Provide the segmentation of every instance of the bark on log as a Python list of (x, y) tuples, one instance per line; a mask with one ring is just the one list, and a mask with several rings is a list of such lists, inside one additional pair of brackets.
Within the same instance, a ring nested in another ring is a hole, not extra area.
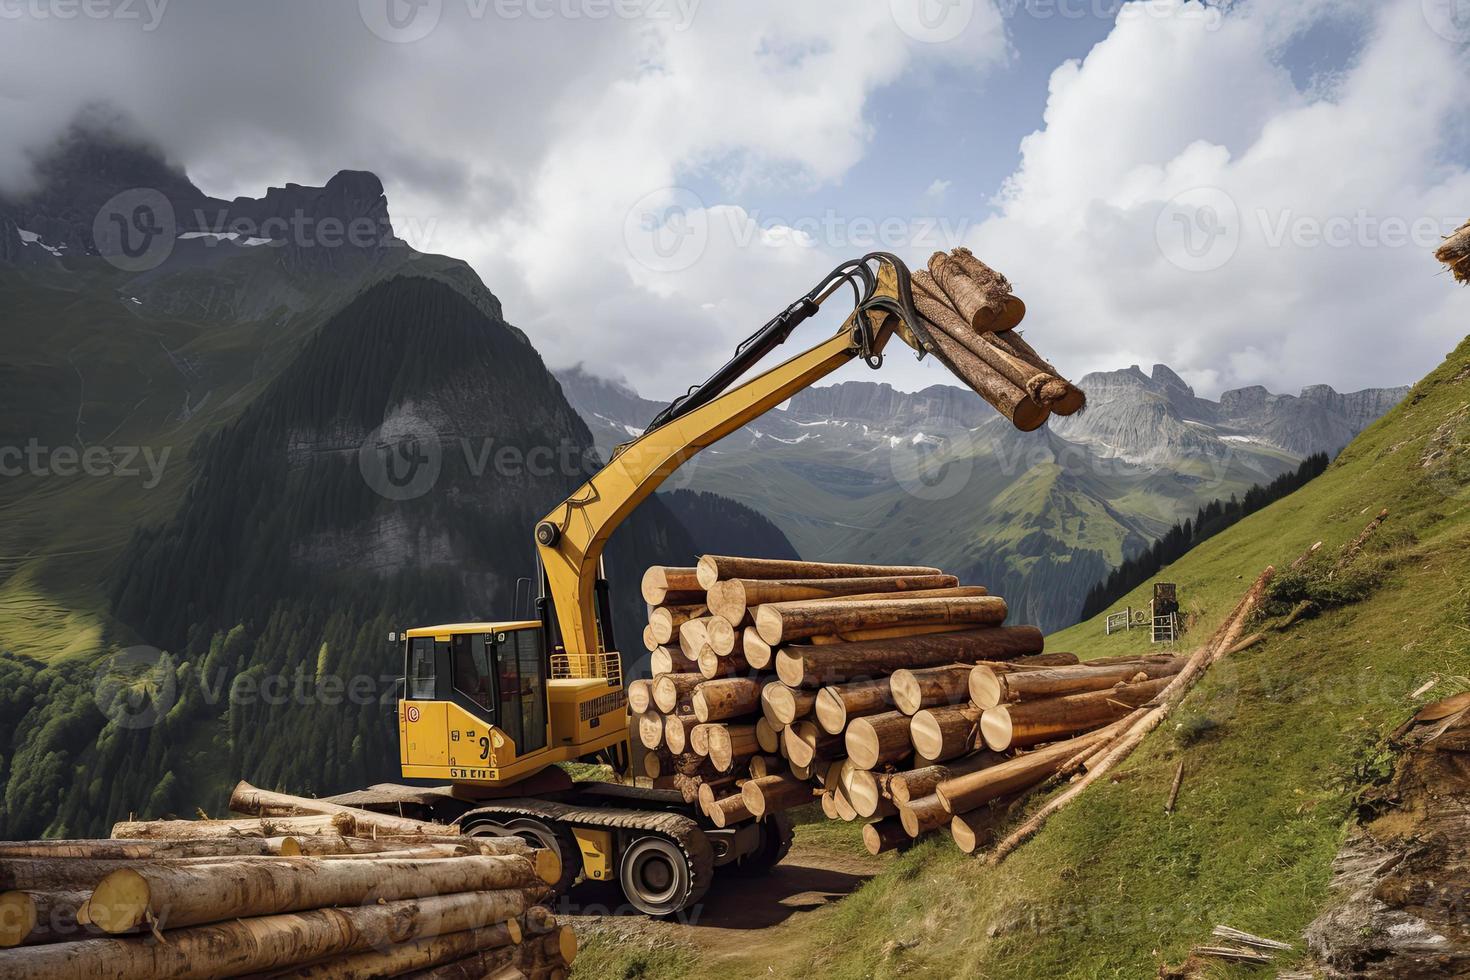
[(924, 277), (921, 269), (916, 275), (927, 290), (927, 283), (932, 282), (938, 286), (968, 326), (970, 333), (983, 333), (999, 319), (1005, 308), (1006, 293), (994, 288), (988, 289), (967, 274), (961, 265), (942, 252), (935, 252), (928, 262), (928, 278)]
[(790, 775), (774, 775), (746, 781), (741, 788), (741, 795), (746, 807), (754, 817), (762, 818), (769, 814), (812, 802), (813, 788), (805, 781)]
[(522, 927), (516, 919), (497, 925), (416, 940), (389, 948), (350, 955), (270, 975), (270, 980), (369, 980), (373, 978), (397, 976), (414, 971), (430, 969), (480, 953), (519, 945), (523, 937)]
[[(858, 630), (834, 634), (828, 634), (811, 637), (808, 642), (814, 645), (833, 645), (843, 643), (966, 631), (973, 628), (966, 624), (938, 624), (934, 625), (915, 626), (911, 625)], [(978, 587), (958, 587), (952, 590), (942, 590), (956, 597), (967, 597), (987, 594), (985, 589)]]
[(884, 678), (823, 687), (818, 691), (813, 710), (816, 721), (823, 731), (835, 735), (843, 733), (852, 718), (884, 712), (893, 706), (889, 679)]
[(664, 743), (671, 753), (678, 755), (688, 751), (689, 733), (699, 722), (692, 712), (664, 715)]
[(860, 601), (828, 600), (762, 605), (755, 612), (755, 624), (762, 639), (774, 646), (817, 635), (909, 624), (921, 625), (967, 623), (979, 626), (997, 626), (1004, 621), (1007, 611), (1005, 601), (993, 595), (967, 598), (895, 598)]
[(62, 976), (84, 980), (153, 980), (243, 975), (272, 971), (332, 957), (381, 948), (434, 934), (441, 935), (494, 925), (518, 916), (547, 892), (544, 888), (531, 891), (514, 890), (458, 894), (351, 908), (326, 909), (244, 919), (172, 931), (165, 943), (141, 942), (131, 938), (109, 938), (0, 951), (0, 975), (10, 980), (51, 980)]
[(774, 727), (783, 728), (812, 713), (817, 696), (816, 692), (790, 688), (778, 682), (767, 683), (762, 689), (761, 706)]
[(935, 575), (782, 580), (736, 579), (717, 582), (709, 591), (709, 607), (711, 612), (733, 624), (744, 621), (748, 613), (763, 604), (881, 593), (898, 593), (956, 587), (960, 582), (953, 575), (940, 574)]
[(914, 799), (898, 806), (900, 821), (905, 832), (913, 839), (948, 824), (952, 815), (939, 796), (931, 795)]
[(992, 752), (983, 751), (944, 763), (926, 766), (903, 772), (894, 773), (888, 777), (886, 785), (888, 793), (895, 802), (902, 804), (933, 793), (941, 782), (991, 767), (1005, 761), (1004, 757)]
[(843, 736), (825, 733), (819, 730), (815, 724), (805, 721), (799, 721), (785, 728), (781, 733), (784, 755), (795, 765), (812, 766), (818, 758), (827, 759), (838, 757), (843, 748)]
[(845, 745), (848, 757), (857, 768), (869, 771), (882, 764), (898, 762), (912, 754), (913, 747), (910, 741), (910, 717), (899, 710), (855, 718), (846, 730)]
[(1153, 680), (1121, 685), (1104, 690), (1013, 704), (1003, 704), (985, 710), (980, 720), (980, 730), (986, 746), (995, 751), (1028, 747), (1105, 726), (1148, 702), (1169, 685), (1169, 676)]
[(910, 730), (911, 738), (915, 751), (927, 759), (942, 761), (960, 757), (981, 746), (983, 741), (979, 729), (982, 716), (982, 710), (966, 704), (925, 709), (913, 715)]
[(280, 844), (287, 838), (234, 837), (184, 841), (162, 840), (50, 840), (23, 842), (0, 842), (0, 859), (27, 858), (114, 860), (257, 856), (279, 853)]
[(901, 669), (893, 673), (889, 679), (895, 707), (906, 715), (912, 715), (925, 708), (963, 703), (967, 698), (971, 667), (967, 665), (947, 665), (940, 667), (917, 669)]
[(918, 669), (954, 663), (973, 663), (992, 660), (1003, 661), (1038, 653), (1044, 648), (1041, 631), (1031, 626), (1013, 626), (818, 647), (795, 645), (781, 649), (776, 658), (778, 677), (789, 686), (811, 688), (888, 675), (899, 669)]
[(702, 603), (655, 607), (649, 614), (649, 623), (653, 637), (659, 645), (667, 644), (673, 641), (679, 628), (686, 622), (709, 615), (709, 611), (706, 605)]
[(649, 711), (652, 704), (652, 691), (653, 681), (648, 679), (636, 679), (629, 683), (626, 690), (629, 711), (633, 714), (640, 715)]
[(1068, 740), (1052, 744), (978, 771), (941, 781), (934, 791), (952, 812), (968, 812), (1001, 797), (1027, 788), (1049, 777), (1073, 756), (1098, 742), (1098, 733), (1090, 733)]
[(724, 828), (754, 818), (741, 792), (718, 799), (713, 799), (703, 807), (703, 812), (717, 828)]
[[(279, 836), (323, 833), (353, 835), (357, 828), (357, 821), (349, 816), (326, 814), (296, 817), (270, 817), (221, 820), (181, 820), (125, 821), (115, 824), (111, 830), (111, 838), (126, 840), (189, 841), (234, 840), (242, 837), (264, 839)], [(439, 826), (431, 836), (455, 835), (452, 828)], [(366, 832), (371, 833), (371, 826), (367, 825)]]
[(869, 853), (875, 856), (884, 852), (906, 846), (911, 840), (898, 817), (890, 817), (877, 822), (868, 824), (863, 829), (863, 838), (865, 846)]
[(258, 789), (241, 780), (236, 786), (230, 797), (229, 806), (232, 811), (260, 816), (274, 816), (297, 814), (347, 815), (360, 827), (375, 827), (380, 833), (397, 834), (424, 834), (441, 836), (454, 835), (453, 829), (444, 825), (381, 814), (327, 802)]
[(531, 860), (514, 856), (474, 856), (425, 861), (410, 861), (388, 858), (360, 861), (237, 862), (203, 866), (173, 866), (146, 864), (113, 872), (96, 885), (88, 905), (88, 917), (95, 926), (111, 934), (129, 933), (155, 922), (159, 928), (174, 929), (237, 918), (248, 918), (337, 906), (359, 906), (370, 902), (403, 900), (422, 896), (537, 888), (547, 885)]
[(996, 831), (1007, 815), (1006, 808), (986, 806), (969, 812), (954, 815), (950, 824), (951, 835), (959, 849), (966, 854), (973, 854), (994, 840)]
[(951, 251), (948, 257), (948, 265), (977, 285), (984, 296), (983, 309), (986, 314), (978, 328), (986, 332), (1011, 330), (1024, 318), (1025, 306), (1012, 292), (1011, 284), (1004, 276), (977, 258), (968, 248), (961, 246)]
[(762, 682), (751, 678), (726, 678), (704, 681), (695, 687), (691, 700), (694, 713), (702, 723), (737, 718), (759, 711)]
[(794, 560), (706, 555), (699, 560), (697, 577), (702, 588), (708, 590), (720, 581), (734, 579), (831, 579), (862, 577), (886, 578), (898, 576), (943, 575), (941, 569), (925, 566), (891, 566), (799, 561)]
[(646, 570), (641, 583), (641, 593), (645, 602), (652, 606), (702, 601), (704, 589), (699, 583), (696, 568), (653, 566)]
[(1154, 679), (1172, 676), (1182, 670), (1185, 662), (1183, 658), (1172, 658), (1164, 662), (1140, 662), (1112, 665), (1028, 669), (1011, 673), (998, 673), (991, 668), (974, 667), (967, 680), (967, 689), (970, 699), (979, 707), (990, 708), (1006, 702), (1035, 700), (1108, 689), (1119, 683), (1134, 681), (1141, 673), (1144, 679)]
[(653, 701), (658, 710), (666, 715), (678, 713), (682, 705), (686, 707), (690, 705), (693, 692), (697, 686), (705, 680), (698, 671), (659, 675), (653, 682)]

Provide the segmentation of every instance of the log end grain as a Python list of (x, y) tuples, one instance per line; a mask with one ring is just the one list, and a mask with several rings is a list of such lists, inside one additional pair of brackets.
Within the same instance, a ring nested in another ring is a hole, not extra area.
[(829, 734), (841, 734), (847, 726), (847, 713), (845, 703), (838, 693), (830, 688), (823, 688), (818, 692), (814, 708), (815, 717), (820, 728)]
[(1002, 680), (991, 667), (978, 665), (971, 669), (969, 680), (969, 693), (971, 701), (978, 707), (984, 709), (992, 708), (1001, 703), (1004, 695)]
[(1013, 726), (1009, 710), (1004, 704), (984, 709), (980, 722), (980, 731), (987, 748), (997, 752), (1003, 752), (1011, 746), (1013, 735)]
[(150, 910), (151, 896), (148, 882), (139, 872), (130, 868), (124, 868), (110, 873), (98, 883), (88, 904), (88, 913), (92, 924), (110, 934), (129, 933), (145, 924)]

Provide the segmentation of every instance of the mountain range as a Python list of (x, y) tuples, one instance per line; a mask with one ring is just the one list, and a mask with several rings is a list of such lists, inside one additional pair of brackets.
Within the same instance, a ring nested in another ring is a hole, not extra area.
[[(1169, 367), (1156, 364), (1148, 374), (1137, 367), (1090, 374), (1079, 380), (1090, 401), (1084, 413), (1051, 421), (1040, 433), (1018, 434), (972, 392), (944, 384), (909, 394), (880, 383), (853, 381), (809, 389), (689, 462), (675, 477), (683, 486), (727, 494), (769, 517), (808, 559), (875, 560), (939, 564), (1006, 597), (1018, 617), (1049, 630), (1075, 623), (1088, 587), (1210, 500), (1228, 498), (1293, 468), (1312, 451), (1334, 453), (1406, 395), (1403, 387), (1340, 394), (1323, 384), (1306, 388), (1297, 396), (1271, 394), (1260, 386), (1227, 391), (1217, 401), (1201, 398)], [(664, 406), (580, 367), (557, 372), (569, 399), (591, 428), (602, 453), (635, 435)]]

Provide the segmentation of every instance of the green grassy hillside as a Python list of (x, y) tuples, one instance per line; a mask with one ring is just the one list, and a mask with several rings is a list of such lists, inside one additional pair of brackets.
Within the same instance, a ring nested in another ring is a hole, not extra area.
[[(1385, 506), (1392, 516), (1335, 584), (1283, 575), (1277, 597), (1288, 606), (1303, 593), (1316, 593), (1321, 611), (1218, 664), (1160, 730), (1111, 779), (1093, 787), (998, 869), (961, 855), (943, 835), (916, 846), (846, 901), (761, 937), (748, 956), (710, 964), (714, 976), (812, 976), (1153, 977), (1160, 963), (1178, 963), (1219, 923), (1294, 942), (1328, 898), (1329, 863), (1352, 821), (1363, 790), (1387, 776), (1391, 763), (1382, 740), (1420, 704), (1470, 686), (1470, 586), (1463, 575), (1470, 548), (1470, 344), (1467, 340), (1393, 412), (1360, 436), (1321, 478), (1200, 546), (1160, 575), (1175, 583), (1194, 624), (1182, 647), (1207, 636), (1265, 565), (1283, 569), (1315, 541), (1324, 541), (1320, 570)], [(1049, 638), (1049, 648), (1093, 657), (1139, 651), (1147, 642), (1139, 632), (1105, 638), (1100, 617)], [(634, 955), (594, 945), (578, 971), (642, 970)], [(1162, 811), (1179, 760), (1187, 772), (1175, 814)], [(1220, 967), (1219, 976), (1271, 976), (1274, 972)], [(1145, 605), (1146, 586), (1117, 605)], [(1410, 694), (1437, 677), (1436, 684), (1415, 700)], [(642, 975), (658, 975), (663, 953)]]

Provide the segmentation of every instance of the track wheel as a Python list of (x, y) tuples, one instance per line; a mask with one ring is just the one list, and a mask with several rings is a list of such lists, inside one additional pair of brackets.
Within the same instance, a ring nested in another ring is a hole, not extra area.
[(582, 871), (581, 851), (572, 833), (565, 826), (553, 821), (543, 821), (527, 818), (518, 818), (503, 822), (487, 821), (477, 822), (467, 829), (468, 836), (489, 837), (520, 837), (535, 847), (549, 849), (556, 853), (561, 862), (562, 872), (561, 878), (550, 886), (554, 894), (561, 895), (568, 891)]
[(625, 896), (639, 910), (651, 916), (672, 915), (697, 902), (708, 888), (708, 881), (700, 882), (684, 851), (671, 840), (660, 836), (644, 836), (625, 848), (619, 867), (619, 880)]

